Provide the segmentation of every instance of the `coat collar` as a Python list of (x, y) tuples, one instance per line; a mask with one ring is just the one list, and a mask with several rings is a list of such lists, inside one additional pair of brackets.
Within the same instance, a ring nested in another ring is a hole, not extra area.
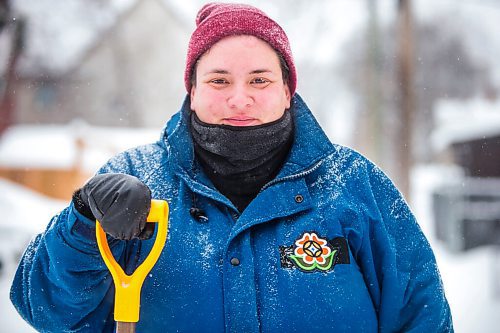
[(334, 147), (301, 97), (296, 93), (292, 99), (290, 111), (294, 115), (295, 133), (294, 141), (289, 155), (282, 169), (277, 178), (286, 177), (303, 172), (309, 169), (315, 165), (326, 156), (332, 153)]
[[(194, 158), (194, 150), (189, 128), (190, 99), (187, 95), (180, 111), (173, 116), (167, 124), (162, 134), (159, 144), (165, 147), (169, 156), (169, 166), (173, 172), (185, 180), (188, 185), (193, 191), (212, 198), (233, 207), (232, 203), (215, 189)], [(277, 181), (298, 175), (314, 167), (322, 159), (335, 149), (307, 106), (300, 96), (296, 93), (292, 99), (290, 111), (294, 115), (295, 135), (294, 141), (289, 155), (283, 167), (276, 178)]]

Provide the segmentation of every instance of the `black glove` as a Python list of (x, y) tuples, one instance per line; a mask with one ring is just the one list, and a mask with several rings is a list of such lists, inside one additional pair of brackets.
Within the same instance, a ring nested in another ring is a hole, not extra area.
[(134, 238), (147, 239), (151, 237), (154, 232), (155, 223), (146, 223), (151, 204), (151, 193), (148, 187), (137, 178), (129, 175), (128, 174), (103, 174), (97, 175), (92, 178), (80, 189), (75, 192), (73, 196), (73, 201), (77, 210), (86, 217), (99, 220), (104, 231), (116, 239), (129, 240)]

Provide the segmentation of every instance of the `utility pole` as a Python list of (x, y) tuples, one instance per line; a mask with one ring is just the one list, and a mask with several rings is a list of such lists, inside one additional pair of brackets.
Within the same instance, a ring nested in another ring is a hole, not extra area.
[(14, 84), (16, 77), (16, 65), (24, 44), (24, 21), (20, 18), (16, 18), (12, 17), (8, 0), (0, 0), (0, 33), (7, 33), (10, 38), (10, 46), (7, 63), (3, 77), (0, 81), (0, 135), (12, 124), (15, 105), (15, 91)]
[(398, 141), (396, 147), (396, 160), (398, 164), (395, 180), (399, 188), (408, 202), (410, 194), (410, 171), (413, 164), (412, 144), (413, 122), (415, 106), (415, 101), (413, 81), (414, 73), (414, 60), (413, 55), (414, 51), (413, 38), (413, 23), (411, 11), (411, 0), (398, 0), (398, 49), (397, 80), (399, 87), (398, 127), (396, 136)]
[(366, 140), (365, 143), (367, 155), (378, 164), (383, 163), (382, 152), (383, 115), (381, 103), (382, 96), (381, 87), (381, 64), (380, 35), (377, 8), (377, 0), (368, 0), (368, 9), (369, 17), (367, 39), (368, 50), (367, 51), (367, 61), (368, 65), (366, 73), (368, 87), (367, 96), (367, 108), (366, 112), (367, 126)]

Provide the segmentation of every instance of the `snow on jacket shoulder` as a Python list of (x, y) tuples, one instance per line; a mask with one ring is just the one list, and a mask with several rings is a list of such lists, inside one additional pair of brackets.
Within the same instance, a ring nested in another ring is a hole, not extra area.
[[(157, 143), (129, 150), (111, 159), (99, 172), (119, 172), (134, 175), (150, 187), (154, 198), (167, 200), (170, 206), (169, 233), (165, 248), (159, 260), (145, 281), (142, 290), (140, 321), (137, 326), (138, 332), (281, 332), (317, 331), (354, 332), (453, 332), (451, 316), (432, 251), (407, 205), (395, 187), (382, 171), (358, 153), (330, 142), (301, 98), (296, 93), (291, 108), (296, 126), (294, 143), (286, 162), (277, 177), (263, 188), (241, 215), (230, 201), (217, 191), (195, 161), (188, 125), (189, 99), (171, 120)], [(41, 332), (112, 332), (114, 286), (95, 244), (93, 221), (86, 220), (71, 205), (51, 221), (46, 231), (35, 239), (25, 253), (12, 286), (11, 299), (22, 316)], [(129, 273), (146, 257), (154, 241), (154, 237), (147, 241), (111, 242), (112, 251)], [(189, 214), (193, 207), (202, 214)]]

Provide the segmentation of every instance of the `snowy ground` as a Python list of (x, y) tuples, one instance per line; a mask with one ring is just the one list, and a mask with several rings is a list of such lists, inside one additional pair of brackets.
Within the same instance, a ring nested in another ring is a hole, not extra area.
[[(459, 333), (477, 332), (486, 333), (498, 332), (497, 322), (500, 311), (500, 283), (498, 283), (495, 290), (494, 269), (500, 269), (500, 252), (495, 252), (493, 247), (484, 247), (461, 253), (451, 253), (440, 242), (435, 239), (432, 219), (430, 195), (432, 188), (453, 175), (450, 171), (435, 167), (420, 167), (415, 170), (413, 180), (412, 207), (419, 220), (435, 251), (454, 319), (455, 331)], [(0, 222), (0, 254), (7, 263), (0, 277), (0, 312), (5, 320), (0, 327), (0, 332), (34, 332), (17, 314), (9, 301), (8, 294), (17, 259), (21, 250), (35, 231), (41, 231), (52, 215), (61, 209), (66, 203), (49, 199), (18, 187), (6, 181), (0, 181), (0, 214), (3, 218)], [(32, 212), (37, 212), (35, 217)], [(500, 277), (500, 272), (495, 276)]]
[(413, 173), (412, 207), (424, 232), (428, 238), (435, 253), (442, 277), (446, 293), (452, 312), (456, 333), (463, 333), (475, 332), (488, 333), (498, 332), (498, 317), (500, 313), (500, 248), (496, 249), (492, 246), (486, 246), (459, 253), (449, 252), (442, 242), (435, 239), (432, 213), (431, 190), (457, 175), (452, 170), (436, 167), (421, 167), (415, 169)]
[(16, 268), (17, 262), (30, 239), (37, 233), (43, 231), (51, 216), (55, 214), (65, 206), (63, 202), (49, 199), (43, 196), (4, 180), (0, 179), (0, 216), (3, 216), (0, 220), (0, 259), (3, 265), (0, 271), (0, 312), (3, 318), (9, 318), (9, 320), (3, 320), (0, 329), (0, 333), (16, 333), (35, 332), (30, 326), (23, 321), (9, 301), (9, 291), (11, 282)]

